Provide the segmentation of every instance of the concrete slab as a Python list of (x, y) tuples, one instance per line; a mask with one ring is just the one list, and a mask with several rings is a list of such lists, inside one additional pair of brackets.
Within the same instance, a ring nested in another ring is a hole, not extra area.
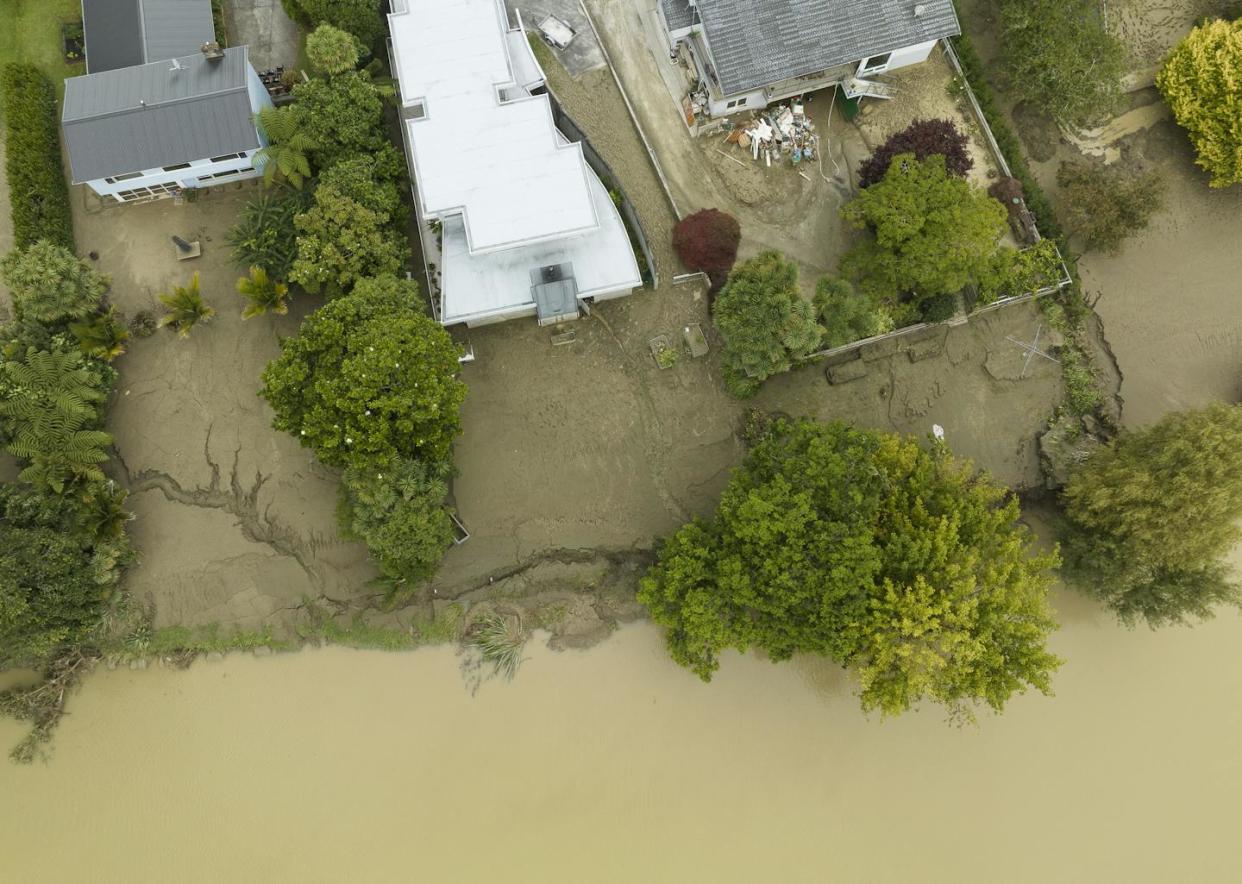
[(577, 34), (566, 49), (549, 48), (574, 78), (606, 66), (603, 52), (595, 38), (578, 0), (537, 0), (529, 4), (519, 0), (505, 0), (511, 21), (516, 22), (518, 13), (528, 33), (537, 34), (539, 24), (546, 16), (553, 16), (568, 24)]
[(251, 62), (256, 69), (261, 71), (283, 66), (291, 70), (297, 65), (300, 34), (298, 25), (287, 16), (279, 0), (226, 0), (226, 21), (230, 45), (248, 45)]

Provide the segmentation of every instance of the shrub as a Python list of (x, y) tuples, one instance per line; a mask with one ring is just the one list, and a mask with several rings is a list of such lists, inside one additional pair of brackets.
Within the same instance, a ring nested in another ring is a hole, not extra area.
[(340, 521), (344, 535), (364, 541), (382, 573), (391, 580), (403, 583), (417, 582), (431, 576), (453, 540), (453, 525), (444, 504), (448, 491), (444, 466), (401, 459), (388, 467), (363, 466), (346, 469), (342, 479)]
[(1132, 171), (1078, 163), (1063, 163), (1058, 170), (1058, 183), (1063, 189), (1066, 207), (1066, 223), (1071, 233), (1080, 237), (1087, 248), (1116, 253), (1126, 238), (1146, 228), (1152, 217), (1164, 205), (1165, 187), (1163, 178), (1155, 172), (1137, 173)]
[(60, 127), (55, 85), (32, 64), (7, 63), (0, 81), (6, 125), (6, 172), (10, 189), (10, 201), (15, 247), (24, 249), (41, 240), (73, 250), (74, 236), (68, 189), (61, 160)]
[(460, 427), (459, 409), (467, 390), (458, 379), (460, 351), (445, 329), (418, 310), (418, 286), (412, 282), (389, 277), (361, 280), (349, 294), (331, 301), (307, 317), (296, 336), (281, 340), (281, 355), (264, 369), (262, 395), (275, 411), (274, 427), (294, 435), (325, 464), (361, 469), (388, 468), (401, 459), (446, 462)]
[(705, 209), (690, 215), (678, 222), (673, 231), (673, 245), (682, 262), (693, 271), (701, 271), (707, 274), (711, 280), (711, 289), (715, 293), (723, 286), (736, 261), (741, 234), (740, 225), (736, 218), (718, 209)]
[(1120, 42), (1106, 30), (1095, 0), (1004, 0), (1001, 6), (1002, 53), (1009, 76), (1009, 92), (1016, 101), (1029, 101), (1065, 125), (1080, 127), (1089, 124), (1114, 111), (1119, 103), (1125, 63), (1125, 51)]
[(347, 291), (361, 278), (394, 274), (401, 268), (407, 253), (405, 239), (392, 229), (387, 215), (372, 210), (328, 186), (321, 185), (315, 189), (313, 207), (295, 217), (297, 235), (297, 255), (288, 277), (311, 292), (326, 291), (331, 297)]
[(302, 116), (302, 131), (312, 144), (309, 154), (316, 167), (323, 170), (344, 159), (377, 151), (388, 142), (382, 124), (383, 102), (379, 91), (366, 71), (348, 71), (326, 80), (317, 79), (297, 84), (293, 90), (296, 108)]
[(838, 347), (891, 330), (891, 320), (870, 298), (858, 291), (848, 280), (826, 276), (818, 281), (813, 302), (817, 317), (824, 330), (822, 345), (827, 348)]
[(859, 166), (859, 188), (865, 188), (883, 179), (894, 157), (900, 154), (913, 154), (918, 161), (934, 155), (944, 156), (946, 171), (955, 176), (964, 178), (973, 166), (973, 159), (969, 156), (967, 136), (958, 130), (952, 121), (945, 119), (917, 119), (906, 128), (892, 135), (881, 145)]
[(385, 31), (385, 19), (381, 13), (379, 0), (281, 0), (286, 13), (296, 21), (311, 28), (327, 23), (350, 33), (366, 47), (372, 47)]
[(247, 276), (239, 279), (236, 284), (237, 292), (248, 302), (242, 313), (243, 320), (273, 312), (280, 315), (287, 313), (288, 308), (287, 304), (288, 288), (284, 283), (273, 279), (260, 267), (256, 265), (250, 268)]
[(391, 226), (399, 230), (404, 228), (406, 217), (406, 209), (402, 194), (403, 175), (395, 173), (382, 156), (367, 154), (349, 158), (336, 163), (321, 174), (318, 184), (322, 187), (327, 187), (369, 209), (387, 217)]
[(242, 209), (239, 219), (230, 230), (227, 238), (235, 262), (242, 267), (259, 266), (274, 280), (288, 281), (297, 252), (295, 217), (310, 206), (311, 193), (290, 188), (283, 188), (271, 193), (261, 194)]
[(1212, 187), (1224, 187), (1242, 181), (1242, 88), (1238, 83), (1242, 72), (1242, 19), (1231, 22), (1220, 20), (1205, 23), (1194, 29), (1171, 53), (1157, 76), (1157, 85), (1173, 112), (1175, 119), (1188, 133), (1197, 153), (1196, 163), (1210, 174)]
[(1012, 695), (1031, 688), (1048, 693), (1051, 673), (1061, 662), (1045, 648), (1056, 622), (1046, 600), (1056, 555), (1037, 555), (1013, 496), (938, 445), (929, 451), (910, 438), (838, 424), (778, 421), (736, 469), (712, 519), (690, 521), (663, 545), (658, 562), (641, 582), (638, 598), (665, 628), (671, 657), (707, 681), (717, 667), (720, 650), (759, 648), (776, 662), (800, 653), (818, 654), (859, 671), (862, 708), (895, 715), (926, 699), (945, 704), (953, 714), (968, 718), (978, 702), (1000, 710)]
[(812, 305), (802, 298), (798, 288), (798, 268), (776, 251), (766, 251), (755, 258), (740, 264), (730, 276), (714, 305), (713, 320), (725, 341), (724, 372), (726, 385), (735, 396), (746, 398), (754, 394), (763, 380), (792, 366), (793, 359), (813, 352), (819, 345), (823, 331), (816, 323)]
[(1242, 407), (1219, 404), (1200, 410), (1170, 414), (1149, 429), (1126, 432), (1092, 456), (1070, 478), (1063, 495), (1067, 521), (1066, 560), (1085, 591), (1107, 604), (1126, 625), (1144, 619), (1151, 627), (1210, 617), (1216, 604), (1242, 605), (1242, 592), (1229, 578), (1225, 556), (1239, 541), (1238, 519), (1242, 516)]
[(911, 153), (895, 156), (883, 180), (862, 191), (841, 210), (844, 218), (855, 226), (869, 228), (875, 236), (854, 247), (842, 260), (841, 267), (846, 274), (861, 281), (862, 290), (874, 298), (893, 302), (904, 296), (911, 296), (915, 305), (934, 296), (954, 294), (988, 275), (1005, 229), (1005, 209), (980, 189), (948, 174), (943, 157), (934, 155), (919, 162)]
[(11, 291), (15, 316), (20, 320), (29, 320), (50, 326), (62, 325), (70, 320), (80, 319), (97, 310), (110, 282), (107, 276), (96, 271), (63, 246), (42, 240), (6, 256), (0, 264), (0, 272)]
[(118, 584), (122, 567), (133, 558), (123, 531), (100, 530), (100, 516), (118, 495), (104, 486), (85, 498), (49, 495), (9, 484), (0, 484), (0, 665), (33, 664), (51, 657), (61, 648), (84, 639), (101, 617), (104, 606)]
[(1064, 270), (1060, 253), (1053, 241), (1045, 239), (1033, 246), (1022, 250), (1000, 249), (994, 259), (991, 271), (979, 282), (980, 304), (987, 304), (1003, 297), (1014, 297), (1033, 293), (1058, 283), (1064, 278)]
[(358, 40), (353, 35), (330, 24), (325, 23), (320, 25), (306, 37), (305, 48), (308, 61), (313, 70), (322, 74), (333, 75), (352, 70), (357, 66), (360, 55)]

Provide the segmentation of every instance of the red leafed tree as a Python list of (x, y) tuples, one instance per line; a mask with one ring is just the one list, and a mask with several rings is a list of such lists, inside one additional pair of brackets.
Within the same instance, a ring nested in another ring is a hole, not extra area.
[(925, 120), (916, 120), (906, 128), (889, 137), (859, 168), (859, 186), (865, 188), (883, 179), (893, 158), (903, 153), (914, 153), (917, 160), (923, 160), (932, 155), (944, 155), (947, 172), (958, 177), (965, 177), (974, 164), (968, 152), (966, 135), (959, 131), (952, 121), (945, 119)]
[(732, 216), (717, 209), (705, 209), (686, 217), (676, 225), (673, 235), (673, 245), (682, 261), (692, 270), (705, 272), (711, 280), (713, 293), (722, 287), (735, 263), (741, 234), (739, 222)]

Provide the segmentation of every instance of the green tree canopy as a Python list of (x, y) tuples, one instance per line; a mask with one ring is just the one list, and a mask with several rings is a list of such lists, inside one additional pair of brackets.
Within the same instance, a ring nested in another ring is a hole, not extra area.
[(712, 520), (691, 522), (668, 540), (638, 593), (657, 623), (664, 624), (672, 657), (708, 681), (724, 648), (761, 648), (776, 662), (800, 653), (820, 654), (858, 671), (863, 709), (897, 714), (927, 698), (943, 704), (955, 715), (969, 717), (976, 702), (1000, 710), (1011, 695), (1031, 687), (1046, 693), (1059, 660), (1045, 648), (1055, 624), (1046, 600), (1056, 555), (1034, 555), (1014, 497), (939, 446), (929, 452), (908, 438), (836, 424), (778, 421), (736, 471)]
[(326, 23), (351, 33), (366, 47), (372, 47), (384, 32), (386, 23), (377, 0), (282, 0), (282, 4), (290, 17), (311, 28)]
[(1211, 186), (1219, 188), (1242, 182), (1242, 31), (1242, 18), (1231, 22), (1220, 20), (1205, 23), (1194, 29), (1171, 53), (1156, 78), (1156, 83), (1180, 125), (1187, 130), (1197, 152), (1196, 162), (1211, 175)]
[(329, 188), (371, 210), (380, 213), (399, 226), (404, 223), (405, 216), (400, 178), (392, 173), (383, 158), (372, 153), (340, 160), (320, 175), (319, 186)]
[(0, 665), (31, 664), (51, 656), (62, 645), (81, 640), (98, 621), (104, 605), (119, 581), (121, 567), (132, 558), (124, 532), (98, 532), (100, 514), (117, 496), (109, 492), (86, 499), (51, 495), (9, 484), (0, 484)]
[(325, 169), (344, 159), (378, 150), (387, 140), (382, 122), (383, 100), (369, 74), (364, 71), (348, 71), (326, 80), (316, 79), (296, 85), (293, 90), (296, 108), (304, 115), (304, 131), (314, 143), (309, 154), (317, 168)]
[(400, 584), (415, 583), (433, 575), (453, 539), (453, 525), (444, 504), (448, 490), (444, 464), (424, 463), (401, 459), (389, 467), (353, 467), (345, 470), (342, 483), (341, 525), (344, 534), (364, 541), (382, 573), (393, 582)]
[(842, 271), (858, 280), (867, 295), (892, 302), (904, 295), (912, 295), (915, 303), (958, 292), (988, 276), (1006, 228), (1006, 209), (980, 189), (947, 173), (943, 157), (933, 155), (919, 162), (912, 153), (895, 156), (883, 179), (862, 191), (841, 210), (844, 218), (855, 226), (868, 229), (875, 235), (852, 249), (842, 260)]
[(767, 251), (736, 266), (713, 305), (713, 321), (725, 340), (724, 368), (726, 385), (735, 396), (746, 397), (754, 395), (763, 379), (791, 368), (794, 358), (813, 352), (819, 345), (823, 330), (816, 324), (812, 305), (799, 295), (797, 266), (775, 251)]
[(79, 259), (68, 248), (40, 240), (26, 249), (13, 251), (0, 262), (0, 272), (12, 293), (14, 312), (17, 318), (52, 325), (82, 318), (98, 309), (102, 297), (109, 288), (110, 280)]
[(816, 314), (824, 329), (823, 345), (830, 348), (843, 346), (852, 342), (890, 331), (892, 327), (892, 319), (868, 297), (859, 291), (847, 280), (826, 275), (818, 281), (813, 302)]
[(1120, 42), (1106, 30), (1096, 0), (1003, 0), (1001, 7), (1001, 33), (1002, 53), (1009, 78), (1009, 92), (1015, 100), (1030, 102), (1066, 125), (1081, 127), (1096, 121), (1115, 110), (1120, 100), (1126, 53)]
[(1147, 430), (1126, 432), (1089, 458), (1071, 478), (1063, 493), (1068, 529), (1065, 539), (1066, 561), (1082, 590), (1105, 602), (1127, 625), (1143, 618), (1151, 627), (1211, 617), (1215, 604), (1242, 605), (1242, 592), (1229, 579), (1223, 557), (1240, 539), (1237, 523), (1242, 514), (1242, 407), (1217, 404), (1204, 409), (1171, 414)]
[(307, 317), (296, 336), (281, 341), (281, 355), (265, 368), (261, 394), (276, 412), (274, 426), (299, 438), (323, 463), (364, 469), (389, 467), (401, 458), (439, 463), (449, 459), (452, 443), (460, 429), (459, 410), (467, 388), (457, 379), (460, 350), (445, 330), (419, 310), (419, 288), (412, 282), (388, 277), (360, 280), (350, 294), (331, 301)]
[(397, 273), (407, 256), (404, 242), (389, 226), (389, 217), (364, 206), (330, 186), (322, 185), (315, 190), (313, 207), (295, 217), (298, 253), (289, 274), (290, 279), (312, 292), (324, 291), (334, 296), (348, 290), (358, 279)]
[(317, 72), (328, 75), (340, 74), (353, 69), (357, 66), (360, 55), (358, 40), (351, 33), (324, 22), (306, 37), (305, 49), (309, 65)]

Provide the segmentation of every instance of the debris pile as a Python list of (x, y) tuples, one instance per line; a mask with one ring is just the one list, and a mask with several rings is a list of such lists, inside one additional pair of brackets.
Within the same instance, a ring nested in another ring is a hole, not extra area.
[(749, 123), (731, 130), (725, 141), (750, 152), (753, 161), (763, 161), (769, 168), (774, 160), (780, 161), (787, 157), (795, 166), (804, 160), (813, 160), (818, 149), (818, 137), (813, 124), (805, 112), (804, 104), (799, 101), (774, 107), (757, 114)]

